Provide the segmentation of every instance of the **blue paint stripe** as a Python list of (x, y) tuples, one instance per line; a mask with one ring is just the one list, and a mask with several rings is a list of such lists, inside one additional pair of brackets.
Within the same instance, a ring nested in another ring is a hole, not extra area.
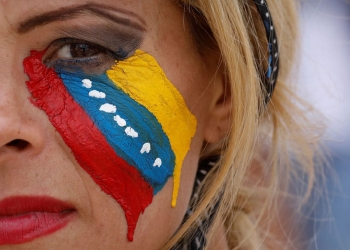
[[(135, 166), (151, 185), (156, 193), (164, 186), (167, 180), (173, 173), (175, 161), (175, 157), (168, 138), (156, 118), (151, 112), (131, 98), (120, 89), (113, 84), (106, 74), (95, 76), (88, 76), (82, 73), (73, 73), (61, 71), (59, 74), (68, 90), (77, 102), (77, 103), (83, 107), (118, 155), (124, 159), (131, 165)], [(116, 113), (107, 113), (99, 110), (101, 106), (106, 103), (112, 104), (117, 107)], [(106, 98), (97, 98), (88, 96), (91, 90), (95, 90), (106, 93)], [(126, 135), (125, 130), (129, 126), (134, 129), (139, 135), (136, 139)], [(126, 127), (120, 127), (113, 119), (116, 114), (126, 120)], [(139, 153), (142, 147), (145, 142), (151, 143), (151, 149), (149, 153)], [(92, 88), (87, 88), (82, 86), (82, 79), (86, 78), (92, 80)], [(159, 167), (153, 165), (156, 158), (162, 159), (162, 165)]]

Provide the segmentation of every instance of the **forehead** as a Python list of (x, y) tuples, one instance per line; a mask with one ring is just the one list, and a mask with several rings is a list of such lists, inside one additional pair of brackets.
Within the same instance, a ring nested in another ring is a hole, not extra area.
[(31, 18), (41, 16), (44, 14), (62, 11), (59, 14), (65, 15), (74, 10), (76, 14), (79, 13), (87, 16), (95, 13), (91, 13), (91, 8), (96, 7), (96, 9), (111, 13), (142, 24), (147, 24), (152, 27), (152, 23), (159, 19), (161, 13), (163, 8), (175, 8), (175, 5), (170, 1), (149, 0), (145, 1), (141, 0), (97, 0), (93, 1), (71, 0), (49, 0), (45, 1), (41, 0), (33, 0), (29, 1), (25, 0), (0, 0), (0, 18), (4, 20), (0, 23), (9, 23), (12, 28), (18, 28), (18, 25)]

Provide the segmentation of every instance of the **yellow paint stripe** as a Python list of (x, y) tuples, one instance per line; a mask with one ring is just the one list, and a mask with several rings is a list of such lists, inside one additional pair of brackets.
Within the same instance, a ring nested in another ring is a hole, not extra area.
[(172, 201), (172, 206), (175, 207), (179, 189), (182, 164), (185, 157), (190, 148), (191, 139), (195, 134), (197, 123), (195, 116), (189, 110), (181, 94), (168, 79), (156, 60), (150, 55), (138, 49), (134, 55), (123, 61), (117, 63), (106, 73), (116, 86), (120, 88), (133, 99), (148, 109), (157, 119), (168, 137), (175, 155), (175, 166), (173, 174), (174, 182)]

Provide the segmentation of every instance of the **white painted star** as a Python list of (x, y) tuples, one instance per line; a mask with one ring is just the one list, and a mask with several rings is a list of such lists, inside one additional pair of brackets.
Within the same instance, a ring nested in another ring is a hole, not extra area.
[(131, 127), (127, 127), (125, 130), (125, 133), (129, 136), (133, 138), (137, 138), (138, 137), (138, 133), (132, 128)]
[(107, 95), (103, 92), (101, 92), (96, 90), (92, 90), (89, 92), (89, 96), (91, 97), (100, 98), (105, 98), (106, 96)]
[(160, 158), (157, 158), (154, 163), (153, 166), (154, 168), (155, 166), (160, 167), (162, 163), (162, 162)]
[(82, 82), (83, 83), (82, 86), (86, 88), (91, 88), (92, 86), (92, 81), (89, 79), (83, 79)]
[(148, 143), (144, 143), (141, 150), (140, 151), (141, 154), (145, 153), (143, 152), (149, 153), (151, 149), (151, 144), (147, 142)]
[(106, 112), (107, 113), (115, 113), (117, 109), (116, 106), (108, 103), (104, 103), (106, 104), (101, 105), (100, 109), (98, 110)]
[(118, 115), (114, 116), (114, 121), (116, 121), (119, 126), (122, 127), (126, 126), (126, 120), (122, 118)]

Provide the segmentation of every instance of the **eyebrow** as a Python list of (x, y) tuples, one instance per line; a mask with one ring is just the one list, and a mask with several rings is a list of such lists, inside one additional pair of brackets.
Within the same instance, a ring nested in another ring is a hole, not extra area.
[[(133, 27), (142, 31), (146, 30), (146, 25), (145, 21), (141, 17), (136, 14), (132, 12), (110, 6), (103, 5), (94, 3), (79, 5), (75, 5), (67, 7), (63, 7), (56, 10), (37, 15), (33, 17), (27, 19), (21, 22), (17, 29), (18, 34), (23, 34), (28, 32), (34, 29), (39, 26), (41, 26), (57, 21), (62, 21), (75, 18), (76, 17), (87, 13), (91, 13), (121, 24)], [(125, 17), (125, 15), (129, 16), (138, 21), (136, 22)], [(113, 12), (124, 15), (124, 17), (113, 14), (110, 12)]]

